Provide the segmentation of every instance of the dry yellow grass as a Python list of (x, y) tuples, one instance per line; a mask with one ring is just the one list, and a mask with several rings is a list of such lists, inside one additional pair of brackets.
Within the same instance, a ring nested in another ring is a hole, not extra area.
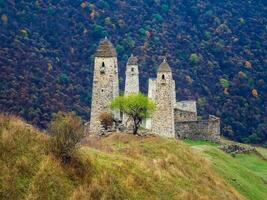
[(74, 161), (68, 165), (63, 165), (52, 156), (47, 149), (48, 136), (17, 118), (13, 117), (0, 115), (0, 149), (1, 153), (0, 158), (0, 199), (70, 199), (74, 200), (83, 199), (199, 199), (243, 199), (243, 197), (230, 186), (211, 169), (208, 162), (190, 149), (183, 142), (151, 136), (152, 137), (141, 137), (125, 134), (114, 134), (101, 140), (92, 137), (88, 139), (88, 144), (83, 146), (76, 152)]

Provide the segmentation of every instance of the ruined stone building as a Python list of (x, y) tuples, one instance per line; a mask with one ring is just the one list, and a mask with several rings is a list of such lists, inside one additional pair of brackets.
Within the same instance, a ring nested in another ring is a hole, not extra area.
[[(150, 78), (149, 80), (148, 97), (155, 101), (156, 109), (151, 118), (143, 122), (143, 126), (147, 129), (151, 130), (151, 133), (171, 138), (194, 139), (217, 141), (220, 139), (220, 119), (214, 116), (211, 116), (207, 119), (198, 120), (197, 112), (196, 101), (189, 100), (185, 101), (177, 101), (176, 98), (175, 81), (173, 80), (171, 68), (165, 58), (159, 66), (156, 78)], [(122, 117), (117, 113), (110, 110), (109, 105), (113, 98), (119, 95), (118, 68), (116, 52), (111, 42), (106, 38), (101, 40), (95, 55), (94, 71), (91, 112), (90, 131), (96, 133), (100, 131), (101, 126), (99, 117), (102, 112), (113, 112), (116, 119), (121, 119), (123, 124), (126, 126), (127, 116)], [(139, 92), (139, 80), (138, 61), (137, 57), (131, 55), (128, 60), (126, 67), (125, 77), (125, 95)]]

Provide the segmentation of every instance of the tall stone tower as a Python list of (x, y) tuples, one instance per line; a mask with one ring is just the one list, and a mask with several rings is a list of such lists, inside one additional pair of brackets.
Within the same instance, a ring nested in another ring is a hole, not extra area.
[(155, 100), (156, 108), (155, 112), (152, 117), (152, 132), (159, 135), (164, 136), (171, 138), (175, 137), (174, 120), (174, 116), (175, 94), (175, 83), (172, 76), (172, 72), (170, 67), (166, 61), (165, 58), (164, 60), (159, 67), (158, 73), (157, 74), (156, 85), (156, 89)]
[[(127, 62), (125, 76), (126, 76), (125, 83), (125, 92), (124, 90), (125, 95), (134, 94), (135, 92), (135, 94), (139, 93), (139, 76), (138, 65), (138, 61), (137, 57), (133, 56), (133, 53), (129, 58)], [(131, 127), (133, 123), (129, 121), (128, 116), (124, 114), (123, 117), (123, 123), (126, 127), (130, 128)]]
[(131, 55), (128, 60), (126, 67), (126, 73), (125, 71), (126, 76), (125, 85), (125, 95), (128, 95), (132, 93), (139, 93), (139, 79), (138, 62), (137, 64), (138, 60), (136, 56)]
[[(148, 87), (148, 96), (151, 100), (155, 101), (156, 87), (156, 78), (149, 78)], [(145, 126), (147, 129), (151, 129), (152, 127), (152, 120), (151, 118), (147, 118), (146, 121)]]
[[(101, 40), (98, 47), (95, 55), (94, 66), (94, 72), (93, 83), (92, 96), (91, 113), (90, 128), (90, 132), (94, 133), (98, 133), (100, 131), (101, 125), (99, 117), (101, 113), (106, 112), (111, 112), (109, 105), (113, 98), (119, 95), (118, 67), (116, 51), (111, 42), (106, 38)], [(114, 112), (113, 113), (115, 118), (119, 119), (119, 114)]]

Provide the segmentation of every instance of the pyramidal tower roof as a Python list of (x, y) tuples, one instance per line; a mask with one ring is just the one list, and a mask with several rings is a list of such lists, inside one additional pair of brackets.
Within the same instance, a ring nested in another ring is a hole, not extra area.
[(172, 71), (169, 65), (166, 60), (165, 58), (162, 63), (161, 63), (159, 67), (158, 72), (172, 72)]
[(117, 57), (117, 54), (115, 49), (113, 45), (110, 41), (110, 40), (107, 39), (107, 37), (103, 38), (105, 39), (101, 39), (95, 55), (97, 57)]
[(133, 56), (133, 55), (132, 53), (127, 62), (127, 65), (137, 65), (138, 59), (137, 57)]

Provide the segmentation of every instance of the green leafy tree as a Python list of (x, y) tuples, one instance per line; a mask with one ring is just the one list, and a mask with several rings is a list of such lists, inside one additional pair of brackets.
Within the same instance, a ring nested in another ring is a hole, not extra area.
[(193, 53), (191, 54), (189, 59), (192, 64), (198, 64), (200, 62), (200, 58), (199, 57), (196, 53)]
[(48, 127), (49, 132), (52, 136), (50, 144), (51, 146), (51, 150), (54, 155), (61, 160), (62, 163), (66, 164), (70, 162), (77, 147), (77, 146), (84, 136), (83, 124), (81, 118), (75, 115), (75, 113), (71, 112), (69, 113), (59, 112), (54, 115), (52, 120), (49, 125), (49, 129)]
[(220, 81), (220, 85), (224, 88), (229, 88), (229, 84), (230, 85), (228, 80), (223, 78), (222, 78), (218, 81)]
[(133, 133), (135, 136), (138, 132), (138, 130), (143, 119), (145, 119), (151, 116), (155, 109), (155, 105), (153, 101), (152, 101), (146, 96), (140, 93), (138, 94), (131, 94), (127, 96), (119, 96), (114, 99), (111, 103), (111, 108), (114, 109), (119, 110), (125, 114), (130, 118), (133, 123)]

